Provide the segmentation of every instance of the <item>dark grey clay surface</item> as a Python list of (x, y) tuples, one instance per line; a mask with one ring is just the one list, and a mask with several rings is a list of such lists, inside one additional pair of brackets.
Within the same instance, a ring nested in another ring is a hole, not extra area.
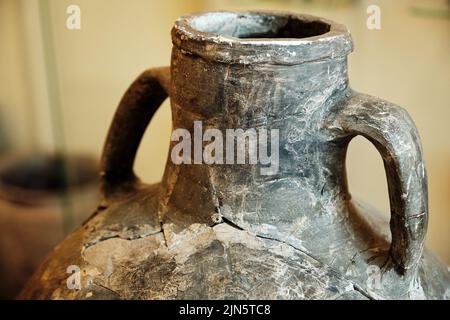
[[(143, 73), (131, 86), (121, 101), (106, 141), (102, 163), (104, 201), (91, 219), (61, 244), (48, 258), (22, 293), (21, 298), (198, 299), (439, 299), (450, 298), (450, 277), (448, 269), (423, 247), (428, 219), (427, 182), (421, 147), (415, 126), (405, 110), (389, 102), (352, 91), (347, 76), (347, 56), (352, 50), (351, 36), (344, 26), (317, 17), (279, 13), (243, 13), (223, 12), (181, 17), (172, 30), (173, 47), (171, 68), (152, 69)], [(260, 175), (260, 165), (174, 165), (169, 158), (162, 182), (151, 187), (142, 183), (133, 175), (132, 166), (142, 134), (155, 111), (168, 95), (171, 100), (174, 128), (193, 129), (193, 121), (202, 120), (204, 128), (216, 128), (222, 131), (228, 128), (263, 128), (280, 130), (280, 167), (275, 175)], [(386, 168), (391, 206), (390, 223), (374, 210), (352, 199), (347, 188), (345, 165), (346, 150), (351, 138), (360, 134), (371, 141), (380, 152)], [(77, 264), (82, 270), (82, 290), (69, 290), (66, 285), (66, 267)]]

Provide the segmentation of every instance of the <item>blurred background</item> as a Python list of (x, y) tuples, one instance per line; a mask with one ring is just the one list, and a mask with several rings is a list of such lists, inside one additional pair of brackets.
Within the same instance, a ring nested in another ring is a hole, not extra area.
[[(199, 0), (195, 1), (109, 0), (0, 0), (0, 298), (13, 297), (49, 250), (94, 211), (98, 199), (96, 171), (104, 140), (118, 102), (128, 86), (140, 72), (149, 67), (169, 65), (171, 46), (170, 30), (177, 16), (199, 11), (261, 9), (294, 11), (322, 16), (346, 25), (352, 33), (355, 48), (349, 59), (349, 77), (353, 89), (383, 98), (406, 108), (414, 119), (421, 135), (429, 181), (430, 219), (426, 244), (445, 262), (450, 265), (450, 4), (448, 0), (270, 0)], [(351, 143), (347, 163), (351, 193), (385, 212), (389, 212), (388, 194), (383, 164), (377, 150), (364, 138), (356, 138)], [(168, 151), (171, 129), (169, 104), (167, 100), (157, 113), (147, 131), (137, 157), (136, 172), (145, 182), (158, 182), (162, 175)], [(381, 16), (381, 29), (370, 30), (366, 24), (370, 15), (366, 9), (371, 5), (379, 5)], [(80, 29), (67, 29), (68, 8), (71, 4), (79, 7), (81, 20)]]

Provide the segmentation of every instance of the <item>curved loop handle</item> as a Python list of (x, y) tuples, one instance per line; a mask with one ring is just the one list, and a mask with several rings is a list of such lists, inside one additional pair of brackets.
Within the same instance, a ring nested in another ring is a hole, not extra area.
[(101, 187), (103, 194), (107, 197), (119, 190), (133, 186), (137, 179), (133, 171), (133, 166), (137, 150), (147, 126), (155, 113), (164, 100), (168, 97), (170, 84), (170, 70), (168, 66), (161, 68), (150, 69), (144, 72), (133, 82), (124, 95), (116, 111), (106, 139), (101, 160)]
[(342, 138), (343, 143), (342, 147), (346, 149), (351, 139), (357, 135), (362, 135), (372, 142), (381, 154), (386, 172), (389, 194), (391, 213), (390, 226), (392, 238), (390, 254), (397, 271), (403, 274), (417, 266), (422, 253), (428, 221), (428, 202), (427, 181), (420, 142), (416, 127), (407, 112), (402, 108), (377, 98), (362, 94), (354, 93), (337, 112), (330, 121), (334, 132), (338, 132), (338, 138)]

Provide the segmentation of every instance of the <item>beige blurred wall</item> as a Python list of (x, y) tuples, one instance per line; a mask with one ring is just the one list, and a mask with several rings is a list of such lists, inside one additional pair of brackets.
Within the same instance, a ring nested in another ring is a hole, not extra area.
[[(73, 150), (89, 151), (99, 155), (114, 111), (123, 93), (136, 76), (149, 67), (168, 65), (170, 61), (171, 45), (170, 31), (174, 20), (179, 16), (187, 12), (198, 11), (204, 9), (204, 1), (158, 1), (136, 0), (125, 2), (121, 0), (84, 0), (80, 1), (60, 0), (52, 0), (50, 8), (57, 56), (58, 73), (64, 118), (65, 144)], [(137, 159), (136, 170), (144, 180), (151, 182), (160, 180), (168, 151), (168, 143), (171, 131), (169, 102), (166, 102), (154, 118), (143, 141), (141, 151)], [(70, 4), (77, 4), (81, 9), (81, 30), (72, 31), (65, 27), (67, 18), (66, 9)]]
[(27, 113), (29, 110), (29, 102), (27, 94), (23, 94), (29, 86), (27, 79), (26, 64), (23, 34), (24, 34), (19, 3), (9, 0), (0, 0), (0, 125), (2, 128), (1, 133), (5, 132), (5, 136), (1, 135), (2, 140), (1, 145), (12, 144), (18, 145), (24, 148), (30, 147), (33, 143), (32, 124)]
[[(63, 119), (63, 136), (68, 150), (90, 152), (99, 156), (105, 136), (116, 106), (125, 89), (138, 74), (147, 67), (169, 64), (171, 47), (170, 29), (175, 17), (190, 12), (217, 9), (277, 9), (311, 13), (336, 20), (347, 25), (352, 33), (356, 49), (349, 59), (351, 84), (355, 89), (384, 98), (405, 107), (415, 120), (422, 138), (429, 179), (430, 203), (430, 220), (427, 243), (444, 260), (450, 265), (450, 144), (448, 131), (450, 114), (450, 20), (412, 16), (409, 9), (415, 1), (402, 0), (360, 1), (354, 7), (338, 6), (332, 10), (317, 5), (306, 5), (301, 1), (212, 0), (196, 1), (155, 1), (135, 0), (126, 2), (118, 0), (50, 0), (50, 13), (55, 49), (57, 74)], [(53, 123), (48, 119), (29, 119), (28, 114), (48, 114), (49, 107), (44, 95), (37, 97), (41, 91), (46, 91), (45, 71), (37, 66), (39, 53), (29, 35), (37, 31), (30, 27), (30, 19), (37, 18), (29, 4), (35, 0), (0, 0), (0, 51), (0, 69), (8, 71), (0, 76), (0, 117), (7, 120), (7, 128), (14, 132), (13, 139), (15, 144), (25, 148), (36, 144), (44, 148), (52, 148), (54, 143), (49, 134), (39, 134), (41, 128), (49, 128)], [(389, 211), (386, 181), (380, 156), (368, 142), (358, 137), (351, 145), (347, 162), (352, 193), (385, 212)], [(160, 179), (166, 159), (171, 128), (169, 107), (167, 101), (156, 115), (145, 136), (136, 164), (136, 170), (145, 181), (154, 182)], [(379, 4), (382, 11), (382, 30), (372, 32), (366, 28), (366, 9), (369, 4)], [(82, 16), (81, 30), (71, 31), (66, 28), (66, 9), (69, 4), (80, 5)], [(37, 79), (27, 79), (27, 66), (36, 71)]]

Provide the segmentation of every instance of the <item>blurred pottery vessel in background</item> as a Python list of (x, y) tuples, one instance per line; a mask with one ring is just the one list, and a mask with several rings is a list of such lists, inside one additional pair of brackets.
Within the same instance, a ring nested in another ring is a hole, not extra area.
[(97, 164), (94, 158), (83, 156), (64, 156), (33, 153), (29, 154), (12, 156), (2, 160), (0, 167), (0, 298), (14, 298), (20, 291), (26, 282), (46, 256), (66, 235), (88, 218), (90, 212), (95, 208), (99, 198), (97, 179)]

